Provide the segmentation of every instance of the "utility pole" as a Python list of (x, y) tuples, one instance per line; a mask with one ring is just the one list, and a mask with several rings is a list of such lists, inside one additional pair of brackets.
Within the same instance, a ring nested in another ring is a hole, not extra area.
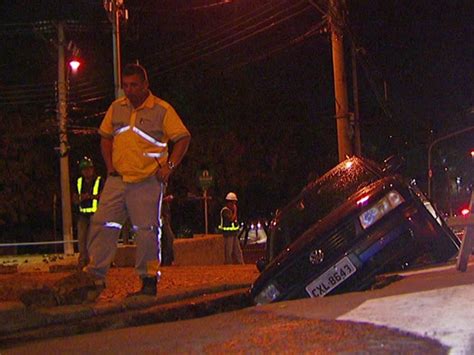
[(338, 146), (338, 150), (339, 162), (353, 155), (352, 136), (350, 123), (349, 119), (348, 104), (347, 83), (344, 62), (343, 29), (342, 10), (340, 2), (345, 0), (330, 0), (329, 13), (329, 18), (331, 30), (332, 53), (333, 61), (334, 88), (335, 94), (335, 114), (337, 126)]
[(69, 163), (68, 155), (69, 153), (69, 147), (67, 135), (67, 90), (65, 58), (64, 50), (65, 46), (64, 24), (59, 21), (58, 26), (58, 74), (57, 91), (58, 95), (57, 110), (57, 116), (59, 124), (59, 143), (61, 187), (62, 215), (63, 234), (64, 246), (64, 253), (67, 255), (74, 255), (72, 225), (71, 199), (70, 190)]
[(358, 156), (362, 156), (360, 133), (360, 125), (359, 102), (358, 82), (357, 69), (357, 62), (356, 53), (357, 49), (353, 39), (352, 38), (351, 49), (352, 71), (353, 93), (354, 114), (353, 118), (354, 136), (354, 154)]
[(122, 94), (121, 81), (121, 53), (120, 30), (120, 24), (121, 18), (128, 19), (128, 10), (124, 6), (123, 0), (105, 0), (104, 3), (104, 7), (108, 14), (109, 19), (112, 24), (113, 55), (114, 69), (114, 86), (115, 98), (119, 98)]

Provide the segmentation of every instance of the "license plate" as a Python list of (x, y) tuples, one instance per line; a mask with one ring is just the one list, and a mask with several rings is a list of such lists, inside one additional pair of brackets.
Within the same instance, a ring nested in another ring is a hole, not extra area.
[(356, 271), (356, 267), (353, 264), (348, 257), (344, 257), (338, 262), (319, 277), (306, 286), (306, 291), (310, 297), (322, 297), (328, 293), (352, 275)]

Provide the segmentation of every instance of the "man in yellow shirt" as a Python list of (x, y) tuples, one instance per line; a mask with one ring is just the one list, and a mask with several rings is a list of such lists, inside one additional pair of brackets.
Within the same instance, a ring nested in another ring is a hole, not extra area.
[[(115, 255), (120, 230), (128, 217), (135, 232), (136, 255), (135, 269), (142, 282), (142, 288), (132, 295), (156, 295), (159, 274), (148, 272), (147, 263), (161, 258), (160, 243), (161, 234), (160, 219), (163, 192), (171, 174), (181, 162), (189, 146), (191, 135), (171, 105), (150, 93), (146, 70), (138, 64), (130, 64), (124, 67), (122, 83), (125, 96), (114, 101), (109, 108), (99, 128), (101, 139), (101, 149), (108, 175), (99, 201), (98, 208), (92, 218), (88, 233), (88, 251), (90, 259), (89, 264), (80, 271), (57, 281), (52, 287), (40, 290), (30, 290), (19, 296), (26, 305), (43, 305), (46, 299), (48, 306), (52, 299), (59, 305), (68, 304), (78, 304), (96, 299), (105, 286), (105, 278)], [(167, 151), (170, 140), (173, 144), (171, 152)]]
[[(99, 280), (104, 280), (115, 255), (120, 229), (128, 216), (135, 232), (136, 256), (135, 269), (142, 282), (142, 289), (135, 294), (155, 295), (160, 275), (152, 274), (147, 270), (147, 263), (160, 258), (160, 217), (163, 192), (170, 176), (180, 163), (187, 151), (191, 137), (189, 132), (172, 106), (150, 92), (146, 71), (141, 65), (130, 64), (124, 67), (122, 77), (122, 85), (125, 96), (114, 101), (109, 108), (99, 128), (101, 139), (101, 150), (107, 169), (108, 176), (102, 193), (97, 212), (93, 216), (90, 230), (88, 247), (90, 262), (83, 270)], [(174, 143), (170, 154), (167, 147), (170, 141)]]

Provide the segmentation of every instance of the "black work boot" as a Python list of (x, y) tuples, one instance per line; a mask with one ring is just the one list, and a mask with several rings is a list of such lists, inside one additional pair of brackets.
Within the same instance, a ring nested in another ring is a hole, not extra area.
[(156, 296), (157, 292), (157, 277), (149, 276), (145, 277), (144, 276), (141, 280), (142, 282), (142, 286), (140, 290), (136, 292), (129, 294), (128, 297), (138, 296), (145, 295), (152, 296)]

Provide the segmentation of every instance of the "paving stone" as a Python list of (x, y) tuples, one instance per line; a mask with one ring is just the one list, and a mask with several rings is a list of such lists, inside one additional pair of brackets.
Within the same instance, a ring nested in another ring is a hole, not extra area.
[(16, 264), (12, 264), (14, 265), (0, 265), (0, 274), (8, 274), (17, 273), (18, 271), (18, 265)]

